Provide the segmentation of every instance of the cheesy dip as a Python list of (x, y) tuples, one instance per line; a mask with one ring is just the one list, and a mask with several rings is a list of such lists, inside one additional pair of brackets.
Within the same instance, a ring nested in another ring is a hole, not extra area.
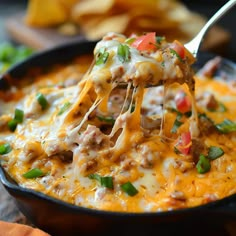
[(154, 32), (139, 36), (134, 35), (129, 38), (115, 33), (109, 33), (95, 46), (93, 59), (90, 55), (79, 56), (69, 64), (57, 65), (46, 71), (32, 73), (6, 91), (0, 91), (0, 155), (1, 165), (19, 185), (79, 206), (111, 211), (130, 212), (156, 212), (198, 206), (236, 193), (236, 88), (234, 83), (220, 78), (213, 78), (214, 70), (220, 62), (219, 57), (210, 62), (197, 74), (193, 76), (192, 65), (195, 59), (177, 40), (170, 44), (162, 37), (157, 37)]

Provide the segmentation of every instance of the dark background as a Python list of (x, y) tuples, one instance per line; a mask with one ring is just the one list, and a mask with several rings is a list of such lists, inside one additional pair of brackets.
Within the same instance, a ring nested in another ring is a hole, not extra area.
[[(236, 4), (233, 9), (232, 9), (223, 17), (217, 22), (217, 24), (229, 32), (230, 32), (231, 36), (231, 40), (229, 45), (225, 50), (225, 56), (230, 59), (236, 62)], [(182, 0), (188, 8), (201, 14), (209, 18), (224, 4), (228, 1), (225, 0), (197, 0), (193, 1), (189, 0)]]

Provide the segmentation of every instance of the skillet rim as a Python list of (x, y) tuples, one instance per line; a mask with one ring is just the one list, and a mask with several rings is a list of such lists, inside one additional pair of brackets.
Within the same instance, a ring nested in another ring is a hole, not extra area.
[[(235, 210), (236, 208), (236, 193), (221, 199), (215, 201), (200, 205), (192, 207), (172, 210), (168, 211), (152, 212), (123, 212), (102, 210), (84, 207), (75, 205), (34, 190), (25, 188), (19, 185), (12, 180), (3, 168), (0, 160), (0, 180), (8, 192), (12, 190), (30, 196), (35, 196), (42, 199), (53, 203), (60, 206), (60, 205), (70, 210), (83, 212), (88, 214), (104, 216), (129, 217), (138, 217), (167, 216), (172, 216), (178, 214), (189, 212), (189, 211), (196, 212), (209, 209), (211, 210), (216, 207), (221, 210), (221, 207), (228, 203), (232, 201), (235, 203)], [(61, 60), (55, 60), (61, 62), (65, 62), (73, 58), (77, 55), (82, 55), (87, 53), (91, 53), (93, 49), (96, 44), (96, 41), (75, 41), (70, 43), (61, 45), (56, 47), (37, 52), (29, 57), (23, 61), (18, 63), (13, 66), (2, 75), (0, 77), (0, 82), (9, 76), (14, 77), (17, 72), (19, 72), (21, 77), (26, 71), (28, 66), (33, 63), (34, 67), (43, 58), (55, 54), (61, 53), (64, 51), (71, 50), (75, 47), (79, 47), (80, 51), (76, 52), (71, 52), (69, 57)], [(215, 54), (203, 52), (200, 52), (198, 56), (200, 58), (197, 62), (194, 67), (196, 69), (200, 68), (204, 63), (215, 56)], [(222, 57), (222, 64), (231, 74), (232, 70), (236, 75), (236, 64), (232, 61)], [(43, 61), (39, 67), (48, 66), (47, 61)], [(10, 193), (11, 196), (16, 200), (18, 199)], [(52, 64), (56, 64), (53, 61)], [(235, 214), (236, 217), (236, 211)]]
[[(11, 182), (11, 181), (7, 179), (10, 178), (3, 168), (0, 163), (0, 178), (1, 182), (8, 192), (9, 192), (9, 190), (17, 191), (19, 193), (25, 194), (29, 196), (34, 196), (53, 203), (68, 208), (68, 210), (79, 211), (84, 212), (88, 214), (106, 216), (110, 216), (110, 215), (119, 217), (122, 216), (133, 217), (133, 216), (137, 217), (150, 216), (169, 216), (174, 215), (179, 213), (183, 213), (191, 211), (197, 211), (206, 210), (214, 207), (220, 204), (226, 203), (231, 200), (235, 200), (235, 204), (236, 203), (236, 193), (232, 195), (226, 197), (209, 203), (193, 207), (188, 208), (176, 209), (168, 211), (152, 212), (126, 212), (112, 211), (102, 210), (84, 207), (82, 206), (78, 206), (50, 196), (38, 191), (31, 189), (22, 187), (22, 186), (12, 183)], [(10, 195), (14, 198), (16, 197), (11, 194)]]

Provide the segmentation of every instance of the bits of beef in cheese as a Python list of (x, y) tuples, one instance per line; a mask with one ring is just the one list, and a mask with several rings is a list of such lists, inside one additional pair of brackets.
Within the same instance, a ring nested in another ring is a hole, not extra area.
[[(236, 168), (235, 151), (236, 141), (235, 135), (236, 127), (236, 92), (227, 81), (199, 75), (193, 76), (191, 66), (194, 58), (178, 42), (168, 43), (161, 37), (156, 37), (153, 32), (139, 37), (135, 35), (129, 38), (109, 32), (96, 46), (93, 55), (80, 56), (67, 65), (56, 65), (46, 72), (35, 74), (34, 78), (26, 75), (22, 83), (8, 94), (0, 91), (0, 158), (2, 166), (19, 185), (44, 193), (53, 197), (76, 205), (103, 210), (130, 212), (163, 211), (197, 206), (236, 193)], [(148, 89), (149, 84), (157, 86)]]
[(126, 38), (125, 36), (113, 33), (109, 33), (97, 44), (94, 50), (95, 60), (95, 65), (91, 68), (90, 75), (94, 83), (103, 88), (108, 79), (117, 84), (122, 83), (126, 84), (130, 82), (134, 87), (142, 85), (156, 85), (171, 80), (171, 84), (174, 81), (181, 83), (188, 81), (189, 84), (192, 79), (192, 74), (191, 65), (194, 61), (193, 57), (179, 42), (167, 43), (165, 39), (157, 40), (155, 33), (148, 33), (140, 37), (134, 35), (130, 38)]

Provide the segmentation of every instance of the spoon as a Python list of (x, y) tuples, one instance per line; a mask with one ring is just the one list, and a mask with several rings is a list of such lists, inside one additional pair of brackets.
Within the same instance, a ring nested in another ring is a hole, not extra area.
[(197, 35), (189, 42), (184, 45), (194, 56), (195, 58), (206, 33), (213, 24), (215, 23), (225, 14), (236, 4), (236, 0), (230, 0), (220, 8), (207, 22)]
[[(194, 57), (196, 57), (200, 46), (203, 40), (206, 33), (214, 23), (215, 23), (225, 14), (236, 4), (236, 0), (230, 0), (220, 8), (207, 22), (204, 26), (194, 38), (189, 42), (184, 45), (186, 49), (187, 49), (192, 53)], [(120, 88), (125, 88), (127, 87), (127, 83), (120, 82), (119, 85)], [(87, 75), (89, 75), (95, 63), (95, 61), (93, 61), (87, 73)], [(163, 84), (163, 81), (159, 81), (159, 84), (151, 85), (147, 85), (147, 87), (149, 87), (158, 86)]]

